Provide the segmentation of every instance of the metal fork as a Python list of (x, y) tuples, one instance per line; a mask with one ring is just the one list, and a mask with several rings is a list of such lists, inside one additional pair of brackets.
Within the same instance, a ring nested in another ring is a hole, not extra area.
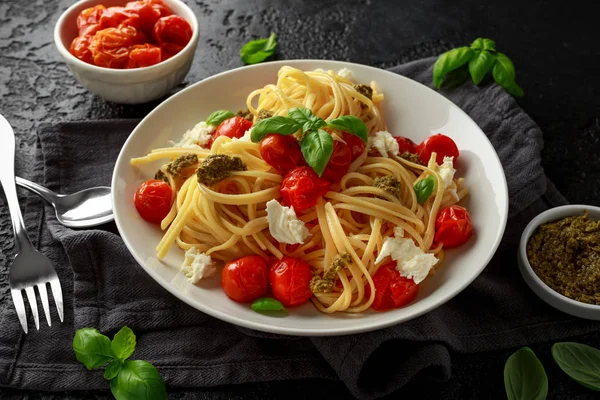
[(27, 333), (28, 329), (26, 313), (22, 292), (24, 289), (27, 296), (37, 331), (39, 328), (39, 318), (35, 288), (37, 287), (48, 325), (51, 326), (50, 309), (47, 288), (49, 282), (61, 323), (63, 319), (63, 300), (60, 282), (50, 259), (35, 249), (26, 231), (18, 201), (16, 190), (14, 168), (15, 146), (15, 139), (13, 129), (4, 117), (0, 114), (0, 183), (4, 190), (11, 217), (15, 242), (16, 255), (9, 273), (9, 282), (12, 298), (23, 330)]

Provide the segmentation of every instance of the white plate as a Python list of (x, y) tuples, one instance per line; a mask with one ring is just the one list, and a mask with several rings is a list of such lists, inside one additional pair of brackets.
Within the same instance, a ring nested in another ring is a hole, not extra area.
[[(369, 331), (400, 323), (417, 317), (445, 303), (471, 283), (483, 270), (495, 252), (501, 240), (507, 220), (508, 200), (506, 181), (502, 167), (495, 151), (487, 138), (477, 125), (459, 108), (440, 94), (417, 82), (397, 74), (367, 66), (343, 62), (312, 60), (286, 60), (239, 68), (210, 77), (183, 90), (161, 104), (139, 123), (124, 145), (117, 160), (112, 179), (113, 203), (116, 224), (126, 245), (139, 264), (162, 286), (183, 301), (203, 312), (228, 322), (256, 330), (293, 335), (339, 335)], [(435, 276), (429, 278), (422, 283), (417, 299), (408, 306), (390, 311), (327, 315), (320, 313), (310, 302), (298, 308), (290, 309), (289, 316), (277, 318), (253, 312), (248, 304), (239, 304), (229, 300), (221, 289), (219, 276), (201, 282), (197, 285), (189, 284), (178, 271), (183, 259), (183, 252), (176, 245), (161, 262), (155, 256), (155, 248), (163, 233), (140, 218), (132, 202), (135, 190), (142, 181), (152, 176), (162, 162), (136, 169), (128, 164), (131, 158), (145, 155), (154, 148), (168, 146), (168, 140), (179, 140), (185, 131), (217, 109), (237, 110), (245, 107), (246, 96), (254, 89), (276, 81), (278, 69), (284, 64), (304, 70), (320, 68), (338, 70), (344, 67), (351, 69), (357, 82), (369, 83), (376, 80), (384, 95), (383, 110), (390, 133), (412, 138), (417, 143), (431, 134), (443, 133), (453, 138), (459, 147), (460, 157), (457, 163), (457, 176), (465, 177), (470, 193), (464, 204), (468, 209), (473, 220), (474, 235), (468, 243), (459, 248), (448, 250), (444, 265)]]

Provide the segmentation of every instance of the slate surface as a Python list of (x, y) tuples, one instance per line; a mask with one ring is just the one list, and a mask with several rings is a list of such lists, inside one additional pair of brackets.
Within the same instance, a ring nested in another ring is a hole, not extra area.
[[(467, 44), (478, 36), (493, 38), (499, 50), (509, 55), (515, 64), (518, 81), (527, 94), (519, 103), (543, 129), (545, 142), (543, 157), (545, 171), (570, 202), (600, 205), (600, 195), (600, 85), (597, 74), (600, 69), (600, 51), (597, 46), (599, 6), (584, 2), (504, 1), (483, 2), (474, 0), (447, 2), (441, 0), (407, 1), (360, 0), (340, 1), (308, 1), (246, 0), (240, 1), (186, 0), (198, 16), (201, 30), (199, 45), (192, 70), (178, 90), (213, 74), (240, 66), (238, 50), (245, 41), (277, 32), (279, 44), (277, 59), (320, 58), (343, 60), (384, 67), (427, 56), (437, 55), (452, 47)], [(57, 53), (52, 40), (53, 27), (59, 16), (73, 1), (39, 0), (24, 2), (0, 0), (0, 112), (12, 123), (17, 135), (17, 172), (26, 178), (29, 174), (29, 162), (35, 141), (35, 130), (41, 123), (85, 119), (142, 117), (160, 102), (135, 107), (115, 105), (93, 96), (76, 83)], [(434, 382), (425, 374), (393, 397), (416, 392), (424, 399), (459, 399), (504, 398), (502, 371), (506, 359), (515, 349), (503, 352), (471, 355), (453, 354), (452, 380), (445, 382)], [(197, 399), (343, 398), (349, 396), (343, 385), (332, 381), (295, 381), (176, 391), (169, 396), (178, 399)], [(595, 398), (594, 394), (566, 378), (552, 362), (549, 351), (551, 343), (532, 346), (546, 367), (550, 382), (549, 398), (572, 399)], [(0, 307), (11, 306), (7, 283), (8, 271), (13, 249), (9, 216), (5, 201), (0, 197)], [(48, 393), (1, 389), (0, 399), (110, 399), (109, 392)], [(600, 333), (570, 339), (600, 347)]]

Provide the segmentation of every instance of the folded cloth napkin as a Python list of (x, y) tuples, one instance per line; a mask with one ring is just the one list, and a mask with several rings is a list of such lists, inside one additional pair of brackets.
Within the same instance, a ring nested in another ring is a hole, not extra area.
[[(65, 304), (65, 322), (23, 335), (11, 302), (4, 303), (0, 312), (0, 383), (5, 386), (52, 390), (98, 389), (107, 387), (101, 373), (88, 371), (75, 360), (71, 345), (74, 329), (93, 326), (109, 336), (126, 324), (137, 334), (138, 342), (134, 358), (150, 360), (157, 367), (171, 387), (194, 387), (262, 381), (308, 378), (340, 379), (354, 396), (365, 399), (377, 398), (397, 390), (422, 371), (433, 379), (448, 380), (451, 374), (451, 352), (483, 352), (563, 338), (598, 330), (600, 323), (576, 319), (555, 310), (538, 299), (523, 282), (516, 264), (516, 248), (522, 229), (538, 212), (566, 202), (545, 176), (541, 166), (542, 133), (536, 125), (502, 89), (492, 84), (480, 87), (465, 83), (462, 87), (441, 92), (471, 116), (488, 136), (500, 156), (507, 178), (510, 197), (510, 217), (502, 244), (485, 270), (471, 285), (449, 302), (418, 318), (393, 327), (351, 336), (303, 338), (272, 335), (237, 327), (208, 316), (179, 301), (150, 278), (128, 253), (113, 223), (91, 230), (71, 230), (59, 224), (49, 206), (41, 207), (39, 200), (30, 196), (25, 207), (26, 222), (37, 246), (53, 260), (63, 285)], [(41, 127), (38, 133), (40, 150), (34, 179), (57, 191), (71, 192), (92, 186), (109, 184), (114, 162), (123, 143), (138, 121), (73, 122)], [(394, 67), (392, 71), (430, 85), (434, 58), (429, 58)]]

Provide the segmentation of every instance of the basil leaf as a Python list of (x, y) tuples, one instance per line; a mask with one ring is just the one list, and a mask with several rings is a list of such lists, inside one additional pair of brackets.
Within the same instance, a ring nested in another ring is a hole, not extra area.
[(121, 371), (122, 367), (122, 361), (117, 359), (115, 359), (110, 362), (107, 366), (104, 371), (104, 377), (106, 380), (110, 380), (117, 376), (117, 374)]
[(490, 39), (483, 39), (483, 49), (491, 52), (495, 52), (496, 50), (496, 46), (494, 41)]
[(240, 51), (240, 59), (246, 64), (254, 64), (262, 62), (274, 53), (276, 48), (276, 37), (273, 32), (268, 38), (263, 38), (251, 41), (245, 44)]
[(506, 393), (508, 400), (542, 400), (546, 399), (548, 388), (548, 379), (543, 366), (532, 350), (528, 347), (524, 347), (511, 355), (506, 362), (504, 370), (504, 380)]
[(434, 65), (433, 72), (433, 80), (436, 88), (440, 88), (442, 82), (444, 77), (447, 73), (460, 67), (470, 61), (470, 60), (474, 55), (474, 51), (470, 48), (465, 46), (453, 49), (439, 56)]
[(96, 328), (81, 328), (76, 331), (73, 341), (73, 347), (77, 360), (84, 364), (88, 370), (98, 368), (114, 358), (113, 352), (111, 348), (111, 343), (109, 338), (101, 334)]
[(496, 55), (496, 62), (494, 65), (492, 72), (494, 80), (509, 93), (515, 96), (523, 96), (524, 94), (523, 90), (515, 83), (515, 70), (512, 61), (505, 55), (498, 52)]
[(436, 180), (431, 174), (430, 176), (415, 183), (414, 188), (416, 194), (417, 200), (419, 204), (424, 204), (432, 193), (435, 186)]
[(260, 142), (267, 134), (276, 133), (283, 135), (289, 135), (295, 133), (301, 128), (300, 124), (291, 118), (279, 116), (272, 117), (260, 120), (252, 129), (250, 137), (251, 137), (252, 142)]
[(600, 391), (600, 350), (586, 345), (570, 342), (560, 342), (554, 344), (551, 350), (554, 360), (562, 370), (574, 380), (584, 386), (593, 390)]
[(130, 400), (134, 399), (155, 400), (160, 400), (167, 399), (166, 384), (156, 368), (151, 364), (146, 361), (140, 360), (129, 360), (124, 362), (121, 370), (116, 377), (110, 381), (110, 386), (113, 396), (118, 400)]
[(314, 130), (307, 134), (301, 143), (301, 150), (305, 160), (313, 169), (320, 178), (333, 152), (334, 141), (331, 135), (322, 129)]
[(217, 110), (209, 115), (206, 121), (207, 124), (217, 126), (221, 124), (224, 120), (234, 117), (235, 115), (231, 112), (227, 110)]
[(303, 133), (304, 133), (310, 130), (318, 129), (326, 125), (326, 122), (321, 118), (314, 115), (310, 109), (304, 108), (293, 108), (288, 111), (287, 117), (293, 119), (301, 125)]
[(360, 119), (354, 116), (343, 116), (332, 120), (327, 123), (327, 126), (334, 129), (348, 132), (358, 136), (366, 145), (368, 140), (368, 135), (367, 128), (364, 122)]
[(469, 76), (469, 72), (468, 65), (466, 64), (457, 69), (448, 73), (445, 77), (441, 87), (449, 89), (454, 88), (459, 86), (466, 81)]
[(484, 39), (482, 38), (476, 38), (472, 43), (470, 47), (474, 50), (483, 50), (484, 48)]
[(284, 311), (286, 310), (282, 303), (275, 299), (271, 298), (264, 297), (256, 299), (251, 305), (251, 308), (255, 311), (259, 312), (260, 311)]
[(468, 68), (472, 79), (475, 85), (480, 85), (479, 84), (490, 70), (495, 62), (495, 58), (493, 54), (486, 50), (476, 51), (474, 56), (469, 62)]
[(121, 360), (125, 360), (131, 356), (135, 349), (136, 343), (136, 337), (132, 330), (128, 327), (124, 326), (120, 331), (116, 333), (112, 341), (111, 346), (113, 352), (115, 356)]

